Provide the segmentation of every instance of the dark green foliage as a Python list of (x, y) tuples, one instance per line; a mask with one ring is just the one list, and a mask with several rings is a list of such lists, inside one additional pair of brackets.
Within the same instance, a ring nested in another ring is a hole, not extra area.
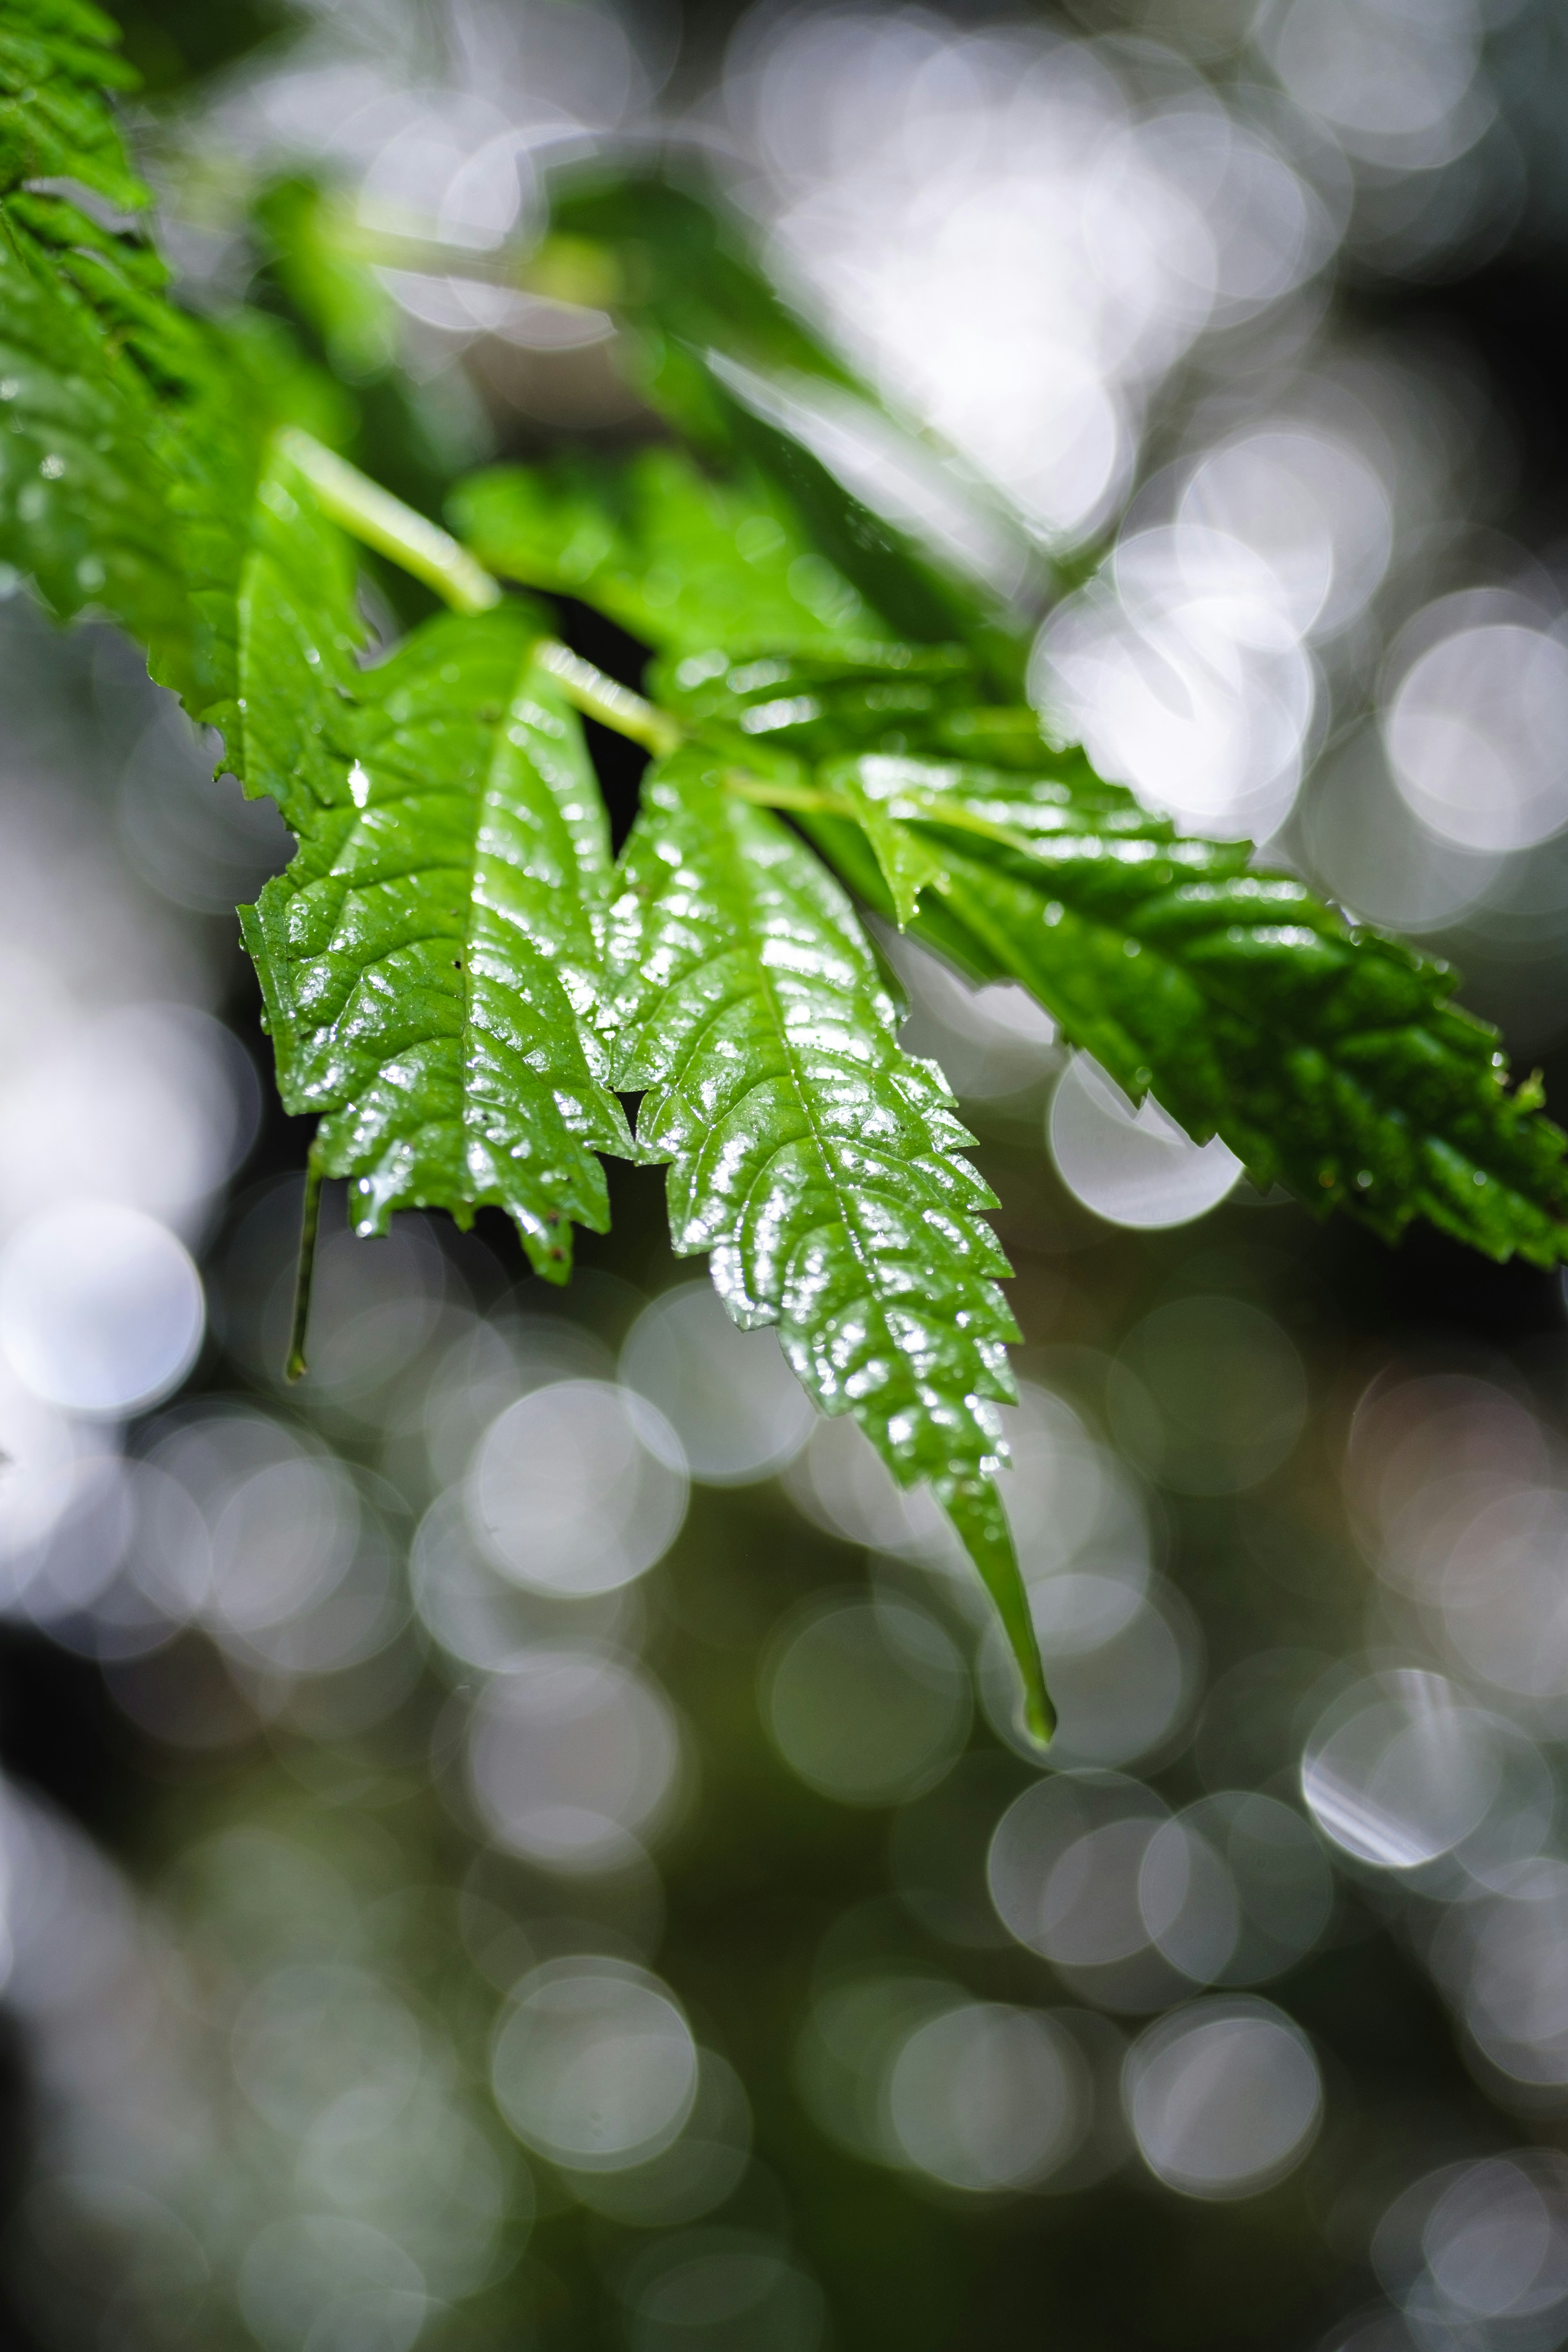
[(66, 208), (26, 196), (12, 196), (0, 222), (0, 536), (11, 564), (30, 575), (57, 614), (68, 618), (90, 604), (101, 605), (148, 641), (178, 627), (184, 588), (169, 551), (169, 485), (151, 445), (158, 420), (148, 389), (129, 360), (105, 361), (103, 320), (58, 267), (61, 247), (39, 234), (43, 215), (58, 223)]
[[(142, 201), (103, 93), (124, 84), (105, 20), (72, 0), (14, 0), (0, 28), (0, 553), (63, 618), (100, 611), (132, 630), (252, 792), (273, 794), (300, 843), (296, 861), (245, 911), (289, 1108), (320, 1118), (313, 1169), (347, 1179), (363, 1232), (405, 1205), (506, 1209), (542, 1274), (565, 1278), (573, 1223), (606, 1224), (603, 1151), (668, 1160), (674, 1246), (702, 1251), (737, 1321), (775, 1324), (798, 1377), (827, 1412), (852, 1413), (900, 1481), (931, 1485), (996, 1598), (1042, 1730), (1049, 1713), (997, 1486), (1010, 1318), (993, 1278), (1006, 1272), (943, 1080), (896, 1043), (902, 1010), (838, 880), (975, 978), (1019, 980), (1132, 1097), (1151, 1092), (1195, 1137), (1221, 1134), (1262, 1183), (1282, 1179), (1317, 1213), (1339, 1203), (1392, 1238), (1418, 1215), (1498, 1257), (1568, 1255), (1563, 1140), (1527, 1087), (1510, 1096), (1493, 1034), (1452, 1007), (1447, 970), (1342, 919), (1292, 877), (1253, 873), (1246, 845), (1186, 840), (1042, 732), (1020, 694), (1025, 632), (847, 491), (788, 426), (805, 394), (874, 415), (872, 396), (779, 299), (710, 200), (646, 171), (563, 185), (530, 282), (616, 306), (646, 393), (695, 447), (654, 446), (621, 462), (495, 468), (455, 488), (451, 514), (484, 562), (511, 579), (593, 604), (654, 650), (651, 710), (548, 641), (549, 617), (329, 453), (354, 426), (333, 377), (307, 366), (275, 320), (197, 320), (177, 307), (150, 246), (61, 193), (132, 211)], [(338, 377), (395, 383), (384, 317), (321, 192), (287, 183), (260, 205), (272, 273)], [(346, 524), (457, 606), (368, 662)], [(621, 866), (611, 870), (604, 807), (569, 698), (660, 751)], [(612, 1087), (643, 1093), (635, 1144)]]
[(1528, 1088), (1510, 1095), (1496, 1033), (1452, 1005), (1453, 971), (1376, 930), (1352, 927), (1293, 877), (1252, 872), (1247, 845), (1186, 839), (1106, 785), (876, 756), (825, 766), (821, 781), (861, 823), (813, 812), (804, 818), (829, 856), (868, 898), (892, 908), (886, 857), (859, 803), (873, 802), (885, 832), (914, 842), (938, 873), (912, 929), (977, 978), (1019, 980), (1135, 1099), (1151, 1091), (1196, 1139), (1220, 1134), (1261, 1185), (1283, 1181), (1317, 1214), (1341, 1205), (1391, 1240), (1418, 1215), (1495, 1258), (1518, 1253), (1546, 1265), (1562, 1255), (1568, 1199), (1563, 1138)]
[[(170, 297), (164, 265), (134, 227), (105, 228), (66, 196), (12, 183), (0, 200), (0, 547), (63, 619), (89, 610), (106, 613), (148, 646), (153, 674), (179, 692), (195, 716), (232, 730), (237, 594), (268, 430), (284, 420), (331, 430), (331, 394), (307, 380), (279, 329), (251, 314), (217, 330), (188, 316)], [(16, 19), (42, 27), (37, 48), (58, 58), (57, 71), (13, 95), (8, 151), (19, 173), (46, 155), (48, 172), (132, 208), (147, 199), (129, 167), (101, 91), (83, 77), (114, 53), (83, 47), (89, 34), (108, 37), (109, 21), (68, 0), (31, 0), (27, 9), (9, 9), (0, 58), (18, 73)], [(71, 148), (62, 124), (81, 130), (82, 147)]]
[(240, 593), (241, 728), (248, 790), (271, 792), (300, 843), (300, 856), (241, 918), (262, 982), (286, 1108), (321, 1115), (317, 1153), (324, 1173), (349, 1178), (358, 1229), (382, 1233), (395, 1208), (439, 1206), (466, 1226), (485, 1203), (510, 1213), (536, 1270), (559, 1282), (570, 1273), (572, 1221), (605, 1230), (609, 1206), (598, 1150), (632, 1155), (623, 1112), (605, 1086), (591, 1024), (600, 997), (596, 922), (607, 900), (611, 869), (606, 824), (575, 716), (530, 657), (540, 625), (523, 605), (426, 623), (374, 668), (356, 670), (353, 568), (339, 535), (310, 514), (307, 487), (280, 464), (263, 483), (263, 518)]
[(171, 540), (174, 481), (166, 453), (170, 403), (162, 394), (178, 384), (182, 323), (161, 295), (161, 267), (135, 238), (105, 231), (64, 198), (14, 187), (0, 203), (0, 532), (10, 562), (31, 576), (56, 612), (68, 618), (89, 605), (101, 606), (146, 640), (161, 642), (185, 630), (184, 583)]
[(131, 170), (106, 93), (135, 86), (136, 77), (118, 55), (118, 31), (111, 19), (83, 0), (8, 0), (0, 26), (0, 194), (7, 194), (26, 181), (47, 178), (71, 179), (120, 208), (133, 209), (146, 201), (146, 190)]
[(715, 740), (727, 740), (740, 750), (763, 746), (812, 761), (856, 749), (971, 755), (980, 750), (991, 760), (1037, 765), (1042, 749), (1038, 719), (1030, 709), (984, 700), (984, 681), (972, 657), (957, 646), (922, 646), (863, 640), (845, 646), (761, 647), (736, 663), (719, 649), (656, 666), (650, 678), (657, 694)]

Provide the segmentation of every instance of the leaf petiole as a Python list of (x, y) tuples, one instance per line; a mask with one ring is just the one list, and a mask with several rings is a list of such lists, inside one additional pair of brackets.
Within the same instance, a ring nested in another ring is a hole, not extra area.
[[(277, 435), (278, 448), (310, 484), (325, 516), (431, 586), (458, 612), (471, 615), (492, 609), (502, 601), (502, 587), (458, 541), (298, 427), (287, 426)], [(612, 678), (554, 638), (542, 638), (534, 646), (532, 658), (546, 670), (579, 710), (660, 756), (675, 751), (686, 733), (678, 720)]]
[(660, 756), (673, 752), (685, 739), (685, 730), (675, 718), (607, 676), (557, 639), (541, 639), (532, 649), (532, 659), (550, 675), (578, 710)]
[(285, 1371), (290, 1382), (300, 1379), (308, 1370), (305, 1350), (318, 1235), (322, 1171), (318, 1147), (313, 1144), (308, 1155), (289, 1348)]
[(502, 587), (458, 541), (298, 427), (284, 426), (277, 433), (277, 447), (311, 486), (321, 509), (329, 519), (432, 587), (457, 612), (472, 614), (490, 609), (501, 601)]
[(854, 812), (845, 798), (816, 787), (759, 779), (742, 770), (729, 769), (722, 773), (725, 787), (751, 803), (763, 807), (853, 817)]

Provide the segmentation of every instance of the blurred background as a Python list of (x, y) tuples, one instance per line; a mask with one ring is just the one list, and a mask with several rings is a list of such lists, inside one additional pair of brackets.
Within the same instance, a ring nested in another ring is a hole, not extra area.
[[(659, 1172), (616, 1171), (616, 1228), (563, 1295), (530, 1279), (507, 1227), (409, 1218), (362, 1245), (329, 1200), (309, 1379), (281, 1381), (306, 1132), (279, 1115), (232, 911), (287, 855), (271, 807), (247, 803), (111, 632), (52, 633), (15, 584), (0, 610), (0, 1880), (1, 2333), (22, 2352), (262, 2347), (262, 2352), (922, 2352), (1051, 2343), (1079, 2352), (1542, 2352), (1568, 2341), (1568, 1348), (1561, 1284), (1414, 1235), (1397, 1254), (1249, 1189), (1228, 1153), (1127, 1102), (1013, 990), (971, 991), (901, 945), (914, 1049), (939, 1056), (981, 1141), (1026, 1335), (1008, 1496), (1064, 1722), (1047, 1769), (1017, 1734), (1011, 1676), (977, 1587), (846, 1426), (812, 1422), (768, 1332), (742, 1337), (665, 1243)], [(359, 453), (430, 512), (455, 474), (494, 457), (654, 439), (605, 317), (513, 290), (489, 260), (526, 246), (552, 162), (674, 132), (710, 158), (788, 292), (948, 459), (914, 487), (851, 417), (806, 420), (828, 460), (1038, 621), (1034, 691), (1103, 766), (1191, 830), (1248, 835), (1358, 913), (1420, 937), (1568, 1107), (1568, 457), (1563, 448), (1568, 23), (1552, 0), (1120, 0), (1007, 14), (566, 0), (138, 0), (120, 12), (146, 86), (132, 118), (192, 300), (276, 310), (335, 375)], [(426, 238), (468, 247), (474, 275), (362, 262)], [(637, 648), (574, 613), (575, 641), (632, 679)], [(389, 630), (414, 593), (378, 575), (367, 593)]]

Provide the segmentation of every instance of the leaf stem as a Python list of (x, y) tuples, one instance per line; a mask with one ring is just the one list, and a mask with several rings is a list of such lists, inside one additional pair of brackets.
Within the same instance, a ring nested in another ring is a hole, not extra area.
[(287, 425), (278, 433), (278, 446), (311, 485), (323, 511), (335, 522), (433, 588), (458, 613), (473, 614), (490, 609), (501, 601), (502, 587), (456, 539), (301, 430)]
[(852, 817), (855, 813), (845, 798), (816, 787), (756, 778), (739, 769), (725, 770), (723, 777), (724, 785), (738, 796), (758, 806)]
[[(502, 587), (458, 541), (298, 427), (282, 427), (277, 437), (281, 451), (306, 478), (330, 519), (430, 585), (458, 612), (476, 615), (502, 602)], [(552, 677), (578, 709), (658, 755), (671, 752), (684, 740), (684, 730), (675, 718), (617, 682), (554, 638), (538, 640), (531, 657)]]
[(318, 1236), (322, 1171), (318, 1145), (312, 1144), (307, 1160), (301, 1227), (296, 1276), (289, 1351), (285, 1368), (289, 1381), (300, 1380), (308, 1370), (305, 1349)]
[(660, 756), (675, 751), (684, 740), (684, 730), (676, 719), (616, 681), (557, 640), (545, 637), (532, 648), (532, 657), (556, 682), (577, 709)]

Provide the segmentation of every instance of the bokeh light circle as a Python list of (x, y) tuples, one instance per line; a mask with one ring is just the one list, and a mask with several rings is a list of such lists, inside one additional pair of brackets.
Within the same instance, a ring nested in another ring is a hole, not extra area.
[(548, 1962), (519, 1983), (493, 2043), (491, 2081), (502, 2113), (526, 2146), (568, 2168), (610, 2171), (645, 2162), (675, 2139), (691, 2113), (698, 2092), (698, 2051), (685, 2017), (668, 1989), (647, 1972), (611, 1959), (580, 1957)]
[[(1179, 1591), (1167, 1584), (1151, 1584), (1145, 1564), (1136, 1559), (1128, 1568), (1075, 1569), (1041, 1577), (1028, 1588), (1031, 1614), (1048, 1669), (1059, 1721), (1050, 1752), (1058, 1768), (1114, 1768), (1129, 1765), (1165, 1748), (1178, 1731), (1201, 1680), (1202, 1636), (1196, 1619)], [(1038, 1757), (1022, 1720), (1017, 1675), (998, 1624), (987, 1624), (981, 1647), (981, 1692), (987, 1717), (1000, 1737), (1032, 1761)]]
[(1108, 1396), (1117, 1435), (1142, 1467), (1168, 1488), (1196, 1495), (1237, 1493), (1257, 1484), (1287, 1460), (1306, 1425), (1310, 1395), (1300, 1357), (1281, 1327), (1261, 1308), (1243, 1299), (1201, 1295), (1170, 1301), (1136, 1324), (1119, 1353)]
[(475, 1801), (491, 1833), (506, 1849), (544, 1866), (571, 1873), (622, 1868), (639, 1857), (638, 1839), (651, 1832), (668, 1809), (680, 1762), (679, 1736), (668, 1703), (649, 1677), (621, 1659), (561, 1644), (521, 1655), (486, 1689), (474, 1712), (468, 1734), (468, 1772)]
[(1090, 1055), (1077, 1054), (1054, 1091), (1048, 1120), (1049, 1143), (1058, 1173), (1073, 1196), (1106, 1221), (1135, 1230), (1163, 1229), (1187, 1223), (1215, 1207), (1231, 1192), (1241, 1173), (1241, 1163), (1218, 1137), (1201, 1146), (1194, 1143), (1150, 1096), (1136, 1109)]
[(1194, 2198), (1223, 2200), (1253, 2194), (1283, 2177), (1308, 2151), (1321, 2123), (1324, 2095), (1317, 2063), (1306, 2036), (1282, 2012), (1262, 2000), (1209, 1998), (1164, 2017), (1147, 2029), (1128, 2053), (1123, 2074), (1124, 2099), (1137, 2145), (1149, 2167), (1166, 2185)]
[(1528, 1744), (1464, 1696), (1451, 1682), (1429, 1670), (1394, 1669), (1359, 1684), (1331, 1705), (1309, 1737), (1300, 1769), (1303, 1799), (1318, 1827), (1342, 1850), (1360, 1861), (1388, 1870), (1412, 1871), (1459, 1848), (1479, 1832), (1504, 1790), (1510, 1748)]
[(167, 1228), (139, 1210), (101, 1202), (84, 1202), (41, 1212), (14, 1232), (0, 1256), (0, 1347), (18, 1377), (37, 1397), (75, 1413), (110, 1419), (142, 1410), (176, 1389), (195, 1360), (205, 1327), (202, 1282), (187, 1250)]
[(1084, 2061), (1071, 2037), (1042, 2012), (975, 2001), (946, 2010), (917, 2025), (900, 2046), (888, 2074), (886, 2091), (889, 2128), (897, 2147), (910, 2165), (950, 2187), (974, 2192), (1025, 2188), (1046, 2179), (1071, 2152), (1087, 2129), (1091, 2090)]
[(666, 2234), (626, 2266), (620, 2285), (628, 2352), (817, 2352), (826, 2340), (827, 2316), (822, 2291), (778, 2238), (736, 2226), (710, 2226)]
[(480, 1441), (468, 1478), (468, 1505), (475, 1532), (499, 1568), (528, 1590), (578, 1599), (609, 1591), (634, 1580), (661, 1558), (680, 1528), (687, 1506), (687, 1477), (679, 1444), (669, 1426), (646, 1400), (603, 1381), (574, 1380), (539, 1387), (501, 1412)]
[(1561, 747), (1568, 732), (1568, 647), (1557, 637), (1514, 621), (1498, 620), (1447, 635), (1419, 655), (1397, 685), (1384, 724), (1394, 784), (1415, 814), (1440, 837), (1472, 851), (1514, 852), (1541, 842), (1568, 823), (1568, 776)]
[(623, 1381), (655, 1404), (679, 1436), (693, 1477), (705, 1483), (737, 1486), (767, 1476), (795, 1457), (812, 1432), (814, 1409), (782, 1354), (775, 1330), (742, 1331), (732, 1322), (710, 1281), (681, 1285), (655, 1300), (634, 1324), (621, 1356)]

